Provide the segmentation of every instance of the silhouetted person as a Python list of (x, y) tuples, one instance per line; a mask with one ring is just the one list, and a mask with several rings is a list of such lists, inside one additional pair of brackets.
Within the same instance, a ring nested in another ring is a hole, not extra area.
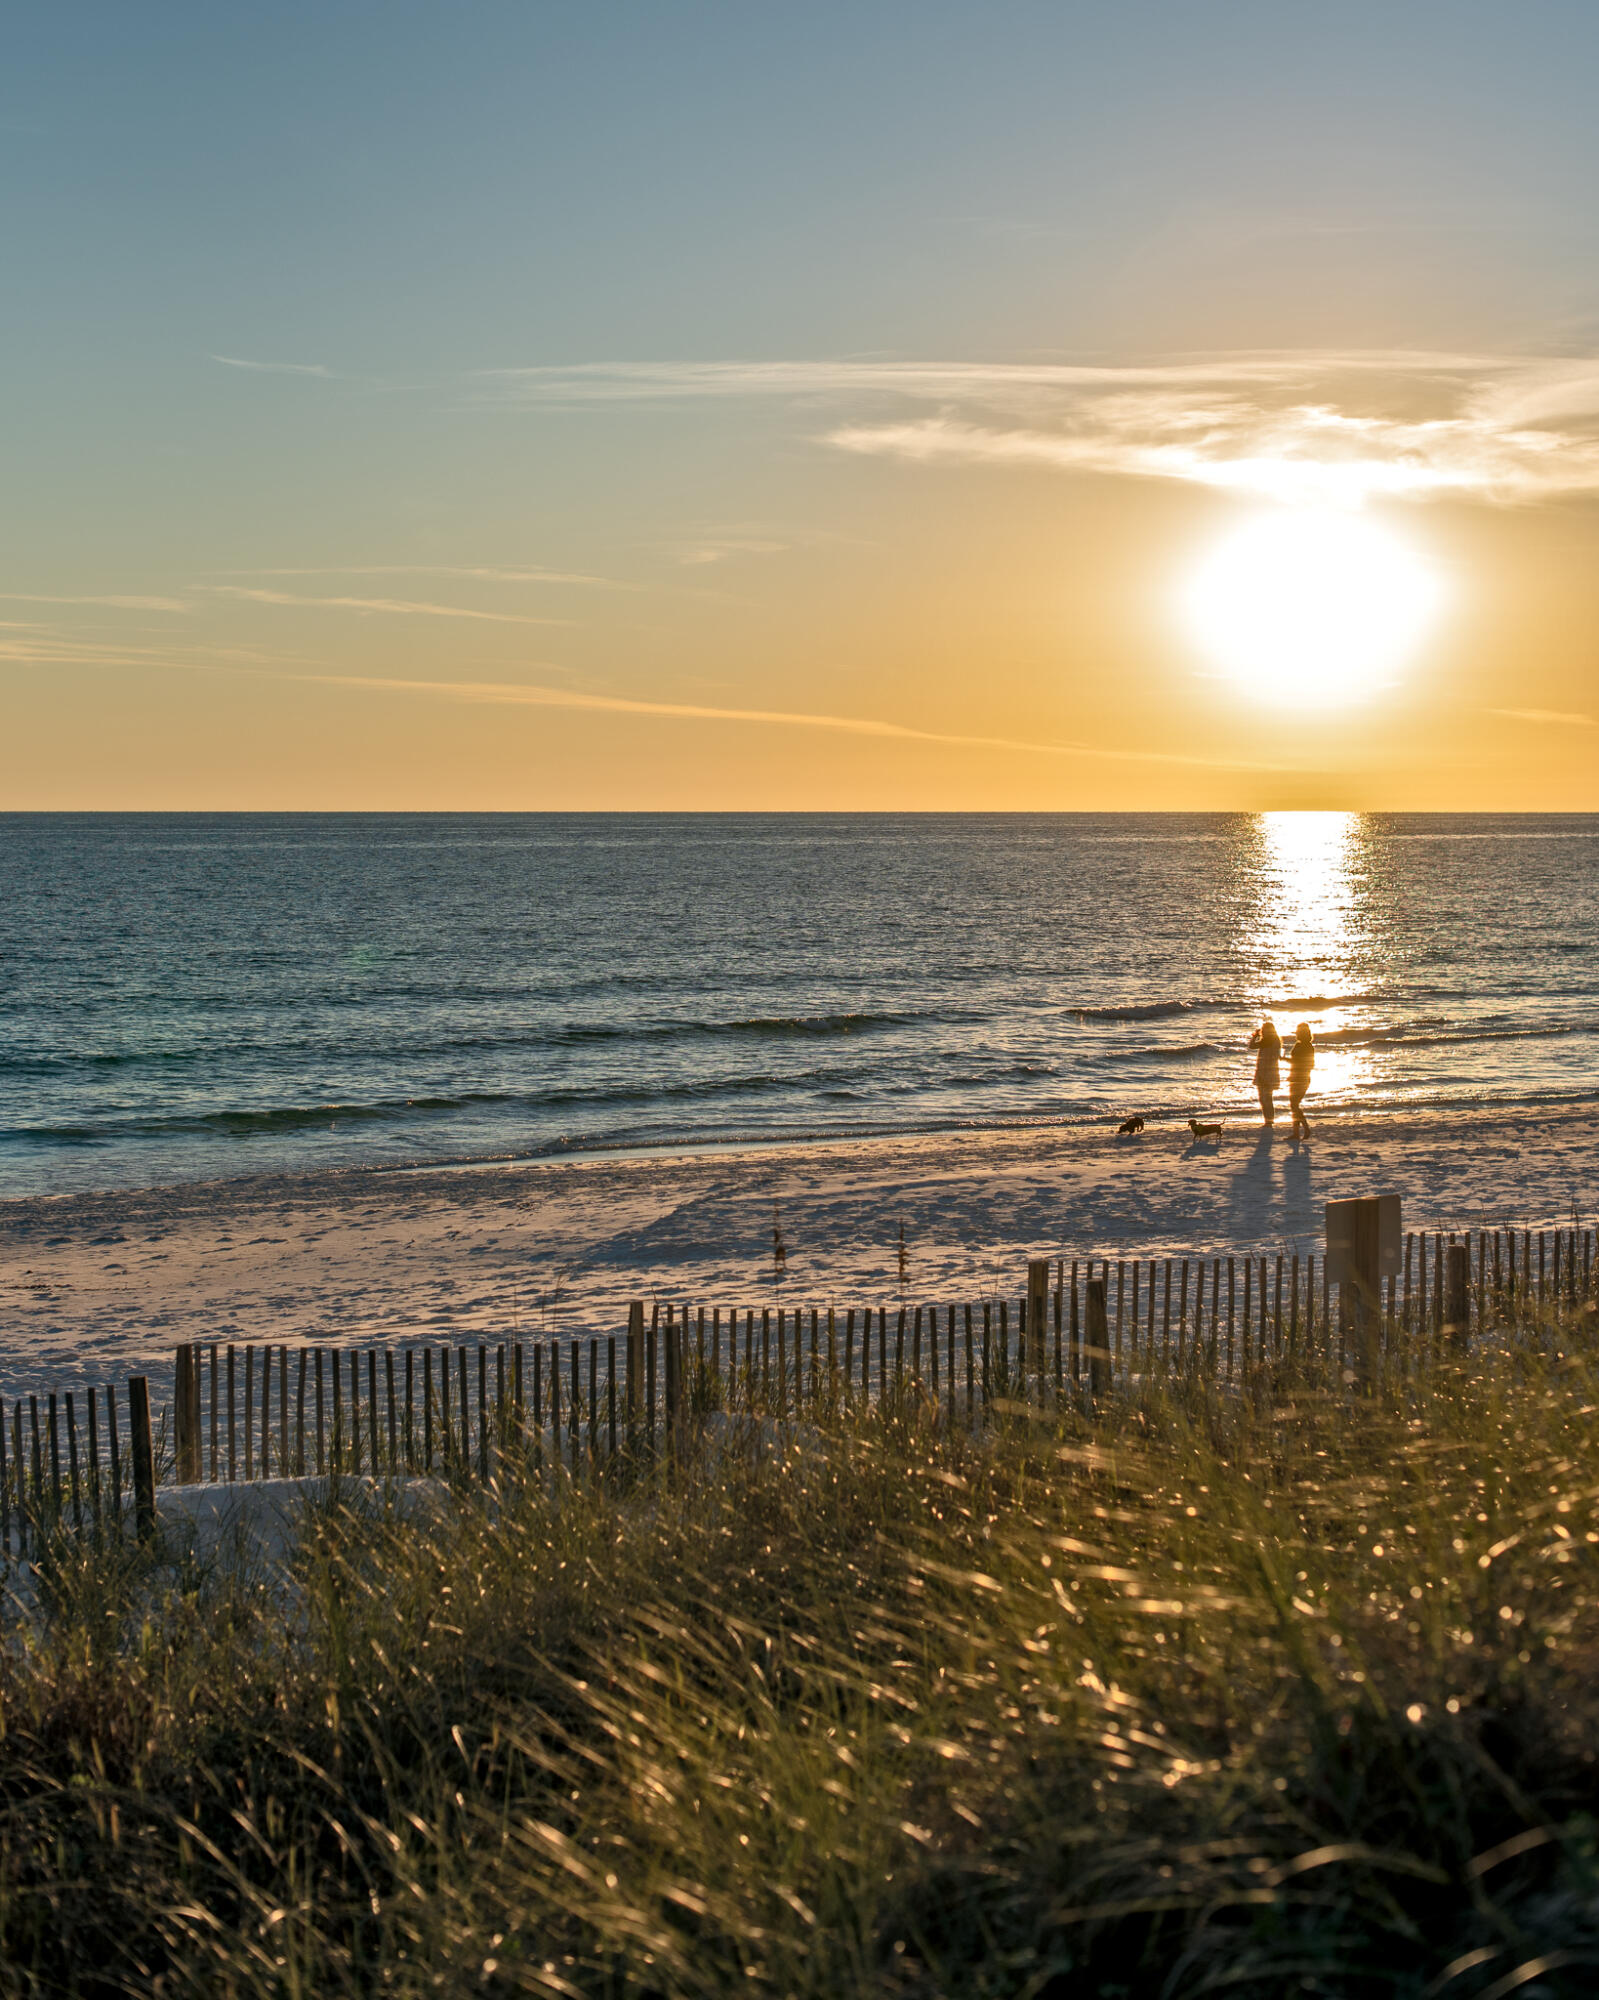
[(1315, 1050), (1310, 1024), (1301, 1022), (1289, 1047), (1289, 1080), (1292, 1127), (1295, 1136), (1308, 1135), (1310, 1128), (1302, 1110), (1302, 1102), (1309, 1088), (1315, 1059)]
[(1271, 1018), (1267, 1017), (1250, 1038), (1249, 1046), (1258, 1050), (1254, 1077), (1266, 1127), (1274, 1126), (1274, 1093), (1280, 1086), (1281, 1038)]

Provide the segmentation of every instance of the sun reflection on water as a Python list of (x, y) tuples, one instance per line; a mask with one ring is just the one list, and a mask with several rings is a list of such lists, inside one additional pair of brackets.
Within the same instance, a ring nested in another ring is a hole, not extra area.
[(1258, 815), (1255, 873), (1259, 890), (1252, 924), (1242, 940), (1252, 973), (1252, 998), (1263, 1014), (1272, 1012), (1286, 1043), (1300, 1019), (1308, 1020), (1318, 1040), (1315, 1095), (1341, 1097), (1367, 1080), (1373, 1065), (1372, 1049), (1340, 1047), (1335, 1037), (1353, 1025), (1352, 1005), (1362, 999), (1362, 969), (1368, 944), (1360, 905), (1361, 815), (1342, 811), (1282, 811)]

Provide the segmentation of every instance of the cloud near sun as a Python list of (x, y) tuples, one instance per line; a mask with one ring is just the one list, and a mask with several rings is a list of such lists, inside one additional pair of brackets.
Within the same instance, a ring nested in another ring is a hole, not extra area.
[(1599, 359), (1536, 359), (1417, 353), (1233, 355), (1176, 364), (1115, 367), (891, 362), (598, 364), (493, 371), (484, 378), (499, 394), (528, 404), (691, 400), (709, 397), (771, 397), (854, 407), (856, 413), (820, 434), (835, 449), (921, 461), (1037, 465), (1069, 471), (1175, 480), (1290, 504), (1357, 506), (1369, 499), (1473, 498), (1507, 505), (1599, 492)]

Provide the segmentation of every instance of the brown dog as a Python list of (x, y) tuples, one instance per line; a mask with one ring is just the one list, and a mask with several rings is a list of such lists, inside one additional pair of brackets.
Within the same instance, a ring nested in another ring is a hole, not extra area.
[(1134, 1115), (1122, 1122), (1117, 1129), (1117, 1136), (1134, 1136), (1143, 1132), (1145, 1128), (1145, 1119), (1140, 1115)]
[(1222, 1123), (1203, 1123), (1190, 1117), (1188, 1124), (1195, 1141), (1210, 1138), (1219, 1139), (1223, 1133)]

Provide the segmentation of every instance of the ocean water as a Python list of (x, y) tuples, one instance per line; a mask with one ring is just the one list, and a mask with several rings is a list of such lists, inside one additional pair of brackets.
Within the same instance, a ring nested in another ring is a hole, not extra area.
[(1248, 1030), (1269, 1009), (1285, 1031), (1308, 1019), (1320, 1049), (1311, 1109), (1556, 1102), (1599, 1092), (1599, 817), (1288, 814), (935, 816), (0, 816), (0, 1195), (376, 1163), (754, 1139), (1235, 1111), (1252, 1103)]

